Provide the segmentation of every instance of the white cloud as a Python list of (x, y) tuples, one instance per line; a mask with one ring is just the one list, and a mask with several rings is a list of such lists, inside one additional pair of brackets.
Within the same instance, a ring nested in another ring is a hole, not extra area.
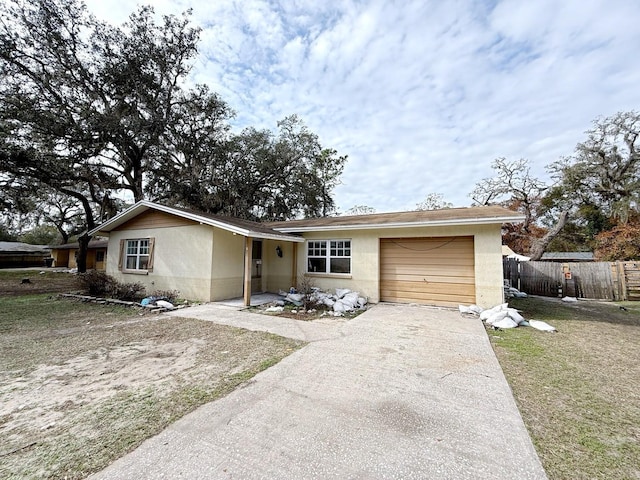
[[(468, 205), (467, 194), (478, 180), (491, 174), (490, 163), (495, 157), (530, 158), (535, 174), (545, 176), (544, 167), (562, 155), (570, 154), (594, 117), (640, 108), (640, 68), (635, 60), (639, 38), (640, 4), (623, 0), (563, 1), (543, 0), (532, 2), (505, 0), (496, 3), (465, 0), (450, 2), (411, 0), (397, 3), (380, 0), (359, 1), (271, 0), (184, 0), (180, 2), (166, 0), (153, 2), (158, 13), (177, 13), (189, 6), (194, 9), (194, 20), (203, 27), (200, 54), (193, 73), (194, 81), (207, 83), (237, 111), (236, 125), (275, 128), (276, 120), (297, 112), (324, 143), (350, 158), (335, 196), (342, 211), (361, 203), (382, 211), (411, 209), (429, 193), (437, 192), (456, 205)], [(123, 0), (91, 0), (88, 5), (98, 16), (115, 21), (125, 20), (133, 4)]]

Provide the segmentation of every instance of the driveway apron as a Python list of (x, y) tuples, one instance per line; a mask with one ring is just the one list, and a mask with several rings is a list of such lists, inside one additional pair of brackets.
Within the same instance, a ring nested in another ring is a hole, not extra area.
[[(227, 396), (198, 408), (92, 478), (109, 479), (430, 479), (542, 479), (546, 477), (480, 320), (461, 317), (456, 311), (412, 305), (378, 304), (353, 320), (305, 326), (310, 343)], [(240, 326), (264, 330), (262, 323), (271, 318), (245, 312), (210, 307), (209, 320)], [(186, 308), (179, 315), (190, 316)]]

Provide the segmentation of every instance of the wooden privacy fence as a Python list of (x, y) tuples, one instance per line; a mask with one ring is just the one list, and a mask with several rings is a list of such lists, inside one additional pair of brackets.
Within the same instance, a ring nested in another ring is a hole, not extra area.
[(503, 266), (504, 277), (512, 287), (532, 295), (551, 296), (574, 296), (578, 298), (604, 299), (611, 300), (640, 300), (640, 262), (592, 262), (572, 263), (520, 261), (513, 259), (504, 259)]

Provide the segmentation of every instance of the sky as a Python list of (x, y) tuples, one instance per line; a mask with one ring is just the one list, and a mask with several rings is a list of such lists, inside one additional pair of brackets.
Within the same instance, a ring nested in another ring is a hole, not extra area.
[[(325, 146), (349, 157), (334, 197), (341, 213), (356, 205), (366, 205), (380, 212), (412, 210), (430, 193), (438, 193), (455, 206), (470, 206), (469, 194), (477, 182), (492, 175), (491, 162), (496, 158), (529, 159), (533, 174), (547, 181), (546, 166), (563, 156), (570, 156), (596, 118), (610, 116), (619, 111), (640, 110), (640, 28), (640, 0), (486, 0), (150, 0), (157, 14), (178, 14), (191, 7), (194, 23), (202, 28), (199, 56), (194, 63), (190, 81), (210, 85), (236, 112), (233, 126), (277, 129), (277, 121), (297, 113)], [(137, 7), (134, 0), (85, 0), (91, 11), (99, 18), (119, 25)]]

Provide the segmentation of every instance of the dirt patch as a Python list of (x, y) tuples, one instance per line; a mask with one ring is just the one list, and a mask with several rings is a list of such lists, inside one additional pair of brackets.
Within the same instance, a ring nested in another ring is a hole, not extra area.
[[(0, 416), (8, 419), (2, 427), (8, 432), (14, 432), (23, 429), (44, 429), (64, 420), (65, 411), (77, 406), (99, 402), (111, 396), (114, 391), (121, 391), (141, 385), (160, 387), (195, 367), (198, 350), (208, 343), (197, 338), (179, 342), (162, 342), (149, 340), (120, 346), (103, 347), (71, 358), (61, 365), (40, 365), (34, 370), (18, 377), (0, 378), (0, 394), (4, 398), (0, 408)], [(201, 374), (211, 369), (201, 368)]]
[(77, 275), (61, 271), (43, 270), (4, 270), (0, 272), (0, 296), (16, 296), (47, 293), (58, 293), (76, 291), (79, 287)]
[(127, 308), (81, 303), (42, 296), (2, 298), (0, 317), (0, 349), (4, 353), (0, 358), (0, 465), (0, 478), (83, 478), (107, 465), (188, 412), (207, 402), (226, 394), (256, 374), (299, 348), (301, 343), (268, 334), (233, 328), (198, 320), (138, 313)]

